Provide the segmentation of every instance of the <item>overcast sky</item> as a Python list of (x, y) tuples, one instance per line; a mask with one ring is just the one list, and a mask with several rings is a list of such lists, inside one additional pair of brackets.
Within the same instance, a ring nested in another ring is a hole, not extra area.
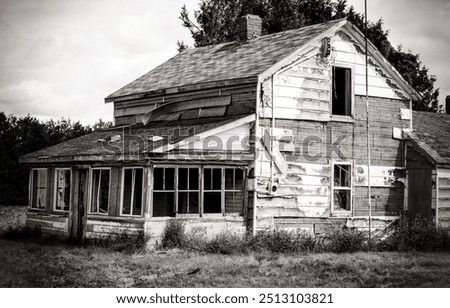
[[(190, 11), (197, 9), (199, 0), (172, 0), (168, 1), (144, 0), (0, 0), (0, 111), (22, 115), (30, 114), (43, 119), (67, 117), (92, 125), (97, 119), (112, 120), (112, 104), (104, 104), (103, 98), (176, 54), (176, 40), (183, 40), (192, 46), (190, 34), (182, 25), (178, 18), (181, 6), (185, 3)], [(450, 53), (450, 2), (446, 0), (369, 0), (369, 19), (376, 20), (381, 17), (385, 20), (385, 28), (390, 29), (391, 42), (415, 53), (419, 53), (423, 62), (438, 79), (436, 86), (441, 88), (441, 104), (445, 99), (445, 95), (450, 95), (450, 72), (446, 56)], [(363, 10), (363, 0), (348, 0), (359, 11)]]

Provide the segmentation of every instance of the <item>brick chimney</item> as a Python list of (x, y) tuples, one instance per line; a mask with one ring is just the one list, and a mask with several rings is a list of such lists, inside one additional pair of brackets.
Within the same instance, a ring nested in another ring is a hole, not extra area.
[(449, 114), (450, 114), (450, 95), (447, 95), (446, 98), (446, 104), (445, 109), (446, 107), (446, 113)]
[(240, 17), (238, 21), (238, 25), (239, 37), (241, 41), (246, 41), (256, 37), (261, 36), (262, 30), (262, 20), (259, 16), (255, 15), (247, 14), (247, 15)]

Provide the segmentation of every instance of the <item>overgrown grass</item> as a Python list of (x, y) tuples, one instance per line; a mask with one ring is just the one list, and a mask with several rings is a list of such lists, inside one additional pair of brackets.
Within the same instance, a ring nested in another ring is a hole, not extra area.
[(316, 287), (450, 287), (450, 253), (429, 253), (363, 252), (347, 254), (324, 253), (306, 254), (290, 254), (263, 252), (227, 255), (179, 250), (174, 250), (129, 254), (91, 246), (82, 247), (64, 244), (42, 245), (33, 241), (0, 240), (0, 287), (185, 287), (289, 287), (293, 288)]
[(136, 235), (125, 234), (105, 236), (97, 238), (92, 238), (80, 240), (63, 238), (58, 236), (42, 233), (39, 227), (25, 226), (18, 226), (16, 227), (9, 227), (6, 229), (0, 231), (0, 239), (18, 241), (30, 241), (43, 245), (58, 245), (58, 244), (76, 247), (83, 247), (102, 248), (107, 250), (121, 252), (129, 255), (145, 251), (146, 244), (146, 240), (143, 233)]

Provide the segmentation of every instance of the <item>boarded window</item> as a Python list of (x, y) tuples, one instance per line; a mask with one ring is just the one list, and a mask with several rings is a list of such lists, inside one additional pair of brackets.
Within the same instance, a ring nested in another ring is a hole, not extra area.
[(31, 208), (42, 209), (46, 209), (47, 184), (47, 169), (33, 169), (32, 172), (32, 183)]
[(109, 197), (110, 181), (110, 169), (93, 169), (92, 174), (92, 192), (91, 209), (91, 213), (95, 213), (106, 214), (108, 213)]
[(351, 211), (351, 200), (352, 196), (351, 191), (351, 165), (347, 164), (334, 164), (333, 183), (333, 211)]
[(127, 168), (123, 170), (123, 184), (122, 207), (122, 215), (142, 216), (143, 187), (143, 179), (144, 173), (142, 168)]
[(347, 68), (337, 67), (333, 67), (333, 72), (332, 95), (332, 115), (351, 116), (352, 114), (352, 84), (351, 69)]
[(155, 167), (153, 171), (153, 217), (175, 216), (176, 212), (175, 199), (175, 167)]
[(70, 205), (70, 201), (71, 181), (70, 179), (71, 173), (70, 169), (56, 169), (55, 176), (56, 188), (55, 195), (56, 193), (55, 202), (55, 210), (60, 211), (69, 211)]

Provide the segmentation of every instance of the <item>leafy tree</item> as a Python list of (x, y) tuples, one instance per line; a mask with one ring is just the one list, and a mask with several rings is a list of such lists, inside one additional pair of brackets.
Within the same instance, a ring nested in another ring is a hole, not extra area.
[(92, 126), (84, 126), (79, 122), (73, 122), (69, 119), (53, 120), (42, 122), (29, 115), (20, 118), (0, 112), (0, 205), (27, 204), (29, 172), (28, 167), (18, 162), (20, 156), (30, 153), (49, 146), (81, 136), (96, 130), (110, 127), (113, 123), (100, 120)]
[[(355, 11), (353, 7), (348, 7), (346, 0), (206, 0), (202, 0), (199, 10), (194, 12), (195, 23), (191, 18), (185, 6), (182, 7), (180, 17), (183, 26), (189, 30), (194, 40), (195, 47), (204, 46), (238, 40), (238, 29), (237, 22), (238, 18), (247, 14), (254, 14), (259, 16), (263, 19), (262, 30), (263, 34), (269, 34), (310, 25), (336, 19), (346, 18), (354, 24), (364, 33), (365, 29), (364, 15)], [(380, 51), (383, 55), (399, 72), (422, 96), (421, 102), (414, 102), (413, 108), (417, 110), (438, 112), (442, 107), (438, 103), (439, 90), (434, 88), (435, 76), (429, 74), (428, 68), (423, 65), (418, 54), (403, 51), (401, 47), (394, 48), (388, 40), (389, 31), (383, 29), (383, 20), (381, 19), (376, 22), (368, 22), (368, 38)], [(178, 51), (185, 50), (188, 46), (183, 42), (178, 41)]]

